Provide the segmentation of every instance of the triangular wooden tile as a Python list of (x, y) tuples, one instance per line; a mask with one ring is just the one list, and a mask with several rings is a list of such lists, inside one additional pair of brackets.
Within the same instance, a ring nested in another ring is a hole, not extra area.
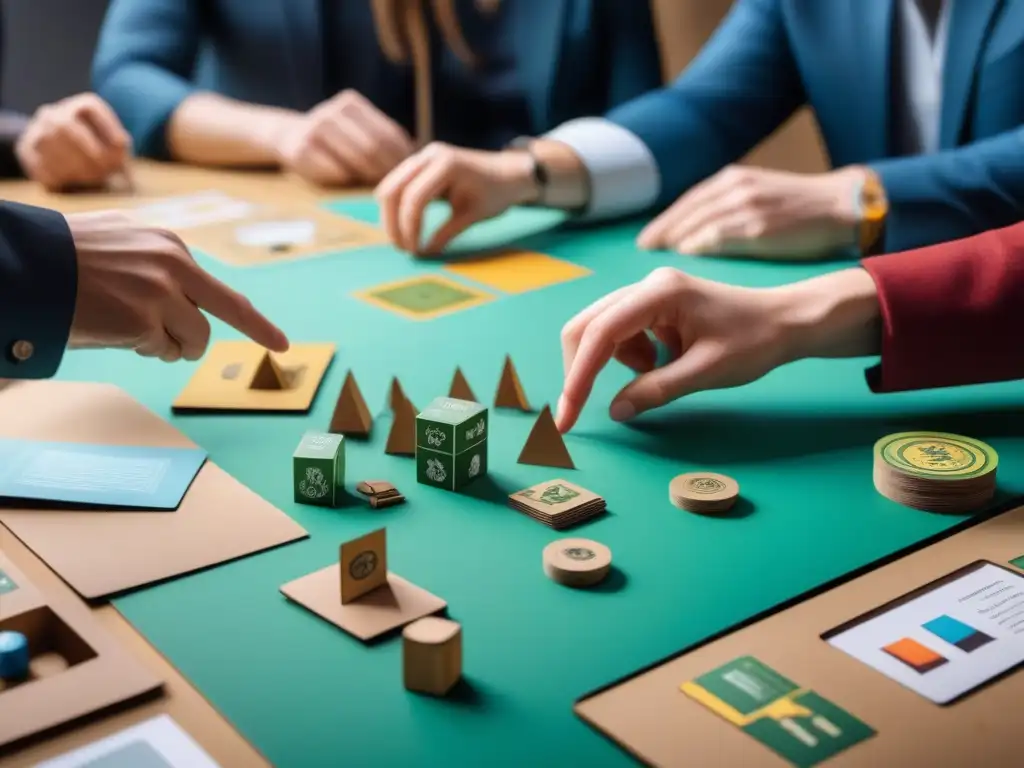
[(250, 388), (260, 390), (282, 390), (288, 388), (288, 377), (268, 351), (261, 359), (250, 383)]
[(530, 408), (519, 378), (510, 356), (506, 356), (504, 365), (495, 398), (495, 407), (516, 409), (528, 412)]
[(576, 468), (554, 421), (550, 406), (545, 406), (537, 419), (519, 456), (518, 463), (572, 469)]
[(349, 436), (364, 437), (370, 434), (373, 420), (353, 374), (349, 372), (346, 377), (332, 416), (329, 428), (330, 433), (342, 434)]
[(388, 406), (390, 410), (395, 411), (399, 403), (407, 398), (397, 377), (392, 377), (388, 399)]
[(449, 393), (449, 397), (465, 400), (473, 402), (478, 402), (476, 398), (460, 368), (457, 367), (452, 381)]
[(390, 455), (411, 456), (415, 455), (416, 429), (416, 421), (417, 411), (411, 402), (403, 396), (394, 409), (394, 414), (386, 445), (385, 452)]

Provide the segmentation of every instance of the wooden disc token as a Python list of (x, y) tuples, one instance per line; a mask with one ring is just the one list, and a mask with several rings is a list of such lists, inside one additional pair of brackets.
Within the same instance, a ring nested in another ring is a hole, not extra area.
[(606, 578), (611, 568), (612, 557), (610, 549), (604, 545), (588, 539), (568, 538), (555, 541), (545, 547), (542, 554), (544, 572), (550, 579), (566, 586), (580, 587), (593, 586)]
[(677, 476), (670, 482), (669, 491), (671, 502), (679, 508), (694, 512), (725, 512), (733, 506), (739, 494), (739, 485), (734, 479), (721, 474), (709, 472), (692, 472)]

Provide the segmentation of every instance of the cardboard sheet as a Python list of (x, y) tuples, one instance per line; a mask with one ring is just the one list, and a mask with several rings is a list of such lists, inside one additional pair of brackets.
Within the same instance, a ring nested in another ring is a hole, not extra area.
[(286, 353), (273, 355), (273, 359), (284, 376), (287, 386), (277, 389), (251, 386), (267, 353), (265, 349), (249, 341), (218, 341), (212, 345), (185, 387), (172, 404), (174, 412), (197, 411), (235, 411), (308, 412), (335, 353), (335, 345), (330, 343), (295, 343)]
[(939, 705), (824, 640), (864, 614), (882, 615), (877, 609), (932, 590), (936, 581), (945, 582), (973, 569), (979, 559), (1004, 567), (1024, 550), (1024, 507), (1017, 507), (994, 517), (972, 522), (927, 546), (774, 614), (661, 662), (578, 700), (575, 713), (646, 764), (665, 766), (693, 766), (786, 765), (773, 751), (682, 691), (680, 687), (740, 658), (752, 657), (864, 721), (878, 733), (829, 759), (828, 766), (1013, 765), (1019, 763), (1020, 702), (1024, 696), (1024, 671), (1011, 672), (977, 689), (951, 704)]
[(17, 587), (0, 598), (0, 630), (19, 631), (28, 638), (31, 657), (29, 678), (16, 683), (0, 681), (0, 747), (6, 747), (114, 706), (155, 694), (162, 688), (162, 682), (125, 652), (100, 626), (85, 605), (77, 600), (45, 595), (32, 584), (25, 575), (0, 553), (0, 568)]
[[(170, 513), (26, 509), (0, 509), (0, 522), (19, 538), (84, 598), (96, 599), (211, 566), (306, 537), (307, 533), (295, 522), (208, 460), (196, 477), (177, 511)], [(183, 434), (118, 388), (102, 384), (40, 381), (15, 383), (0, 391), (0, 437), (61, 441), (173, 447), (195, 447)]]

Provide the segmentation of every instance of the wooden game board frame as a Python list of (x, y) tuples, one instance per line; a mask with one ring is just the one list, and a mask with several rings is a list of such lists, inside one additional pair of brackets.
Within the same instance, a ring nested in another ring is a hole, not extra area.
[(0, 602), (0, 629), (17, 629), (33, 624), (46, 613), (45, 621), (57, 622), (55, 631), (62, 634), (64, 643), (77, 645), (92, 653), (52, 676), (34, 679), (0, 690), (0, 753), (29, 738), (45, 733), (116, 705), (142, 700), (163, 690), (163, 682), (125, 652), (94, 618), (86, 605), (68, 596), (46, 595), (0, 552), (0, 567), (17, 585), (15, 590), (4, 595)]
[(1024, 695), (1024, 674), (1005, 674), (948, 705), (938, 705), (826, 643), (823, 637), (845, 623), (982, 559), (1003, 567), (1024, 552), (1024, 497), (1020, 497), (801, 595), (579, 698), (573, 706), (576, 715), (646, 765), (784, 765), (776, 754), (682, 693), (679, 685), (740, 656), (752, 655), (783, 675), (829, 699), (877, 730), (876, 735), (831, 759), (830, 765), (924, 765), (939, 754), (947, 764), (1004, 765), (1018, 760), (1019, 702)]

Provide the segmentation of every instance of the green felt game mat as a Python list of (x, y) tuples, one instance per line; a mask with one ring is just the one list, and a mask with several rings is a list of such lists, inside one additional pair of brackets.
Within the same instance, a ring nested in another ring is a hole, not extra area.
[[(336, 341), (339, 352), (309, 415), (171, 415), (169, 404), (193, 372), (194, 364), (167, 365), (119, 352), (69, 353), (60, 377), (118, 383), (201, 445), (215, 462), (294, 518), (311, 533), (311, 539), (119, 598), (117, 608), (259, 749), (279, 768), (333, 765), (629, 765), (629, 757), (574, 717), (571, 708), (576, 697), (769, 607), (953, 525), (962, 519), (904, 509), (876, 494), (872, 484), (872, 445), (884, 434), (911, 429), (940, 429), (984, 439), (999, 451), (1002, 491), (1024, 493), (1024, 385), (1018, 383), (884, 396), (870, 394), (862, 375), (867, 361), (804, 361), (744, 388), (699, 394), (625, 427), (607, 419), (607, 403), (629, 377), (622, 367), (610, 367), (598, 380), (591, 403), (567, 443), (578, 471), (519, 466), (515, 461), (533, 422), (532, 416), (491, 409), (490, 479), (459, 495), (416, 485), (413, 460), (384, 455), (388, 422), (380, 420), (368, 444), (349, 442), (346, 461), (349, 487), (363, 479), (388, 479), (409, 502), (377, 513), (362, 504), (335, 510), (294, 504), (290, 456), (305, 429), (326, 429), (345, 372), (352, 367), (372, 412), (383, 414), (390, 377), (396, 374), (418, 408), (445, 392), (458, 364), (479, 397), (490, 404), (506, 353), (511, 354), (533, 406), (556, 402), (561, 382), (560, 327), (582, 306), (664, 264), (698, 275), (750, 286), (781, 284), (842, 266), (761, 264), (638, 252), (632, 245), (641, 223), (578, 231), (545, 231), (555, 219), (541, 211), (517, 211), (470, 232), (462, 243), (477, 247), (530, 232), (518, 245), (586, 265), (594, 275), (417, 323), (351, 297), (353, 291), (439, 269), (383, 247), (256, 268), (234, 268), (200, 256), (214, 274), (245, 292), (297, 341)], [(387, 524), (391, 570), (444, 598), (464, 630), (465, 685), (455, 699), (434, 700), (411, 695), (402, 687), (400, 639), (367, 647), (282, 598), (278, 586), (336, 561), (339, 542)], [(561, 475), (607, 498), (609, 514), (568, 534), (560, 534), (507, 507), (506, 494)], [(596, 591), (575, 591), (553, 583), (541, 572), (543, 546), (565, 535), (590, 537), (610, 546), (618, 571)], [(676, 510), (667, 499), (670, 478), (700, 468), (726, 473), (740, 482), (742, 499), (728, 517), (703, 517)], [(338, 204), (353, 215), (375, 221), (372, 202)], [(235, 337), (215, 322), (215, 338)]]

